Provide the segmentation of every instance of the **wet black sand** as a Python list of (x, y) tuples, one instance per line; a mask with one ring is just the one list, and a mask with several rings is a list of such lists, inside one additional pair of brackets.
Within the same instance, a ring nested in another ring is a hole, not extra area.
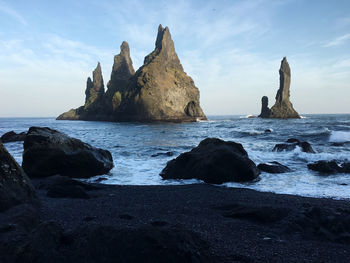
[[(46, 179), (33, 180), (41, 205), (39, 209), (38, 223), (52, 221), (61, 227), (65, 233), (69, 233), (78, 228), (91, 225), (105, 225), (119, 228), (134, 229), (145, 227), (164, 229), (175, 227), (182, 229), (188, 229), (198, 234), (201, 239), (209, 245), (208, 250), (213, 257), (213, 261), (222, 262), (349, 262), (350, 254), (350, 206), (348, 201), (341, 200), (321, 199), (259, 192), (247, 189), (227, 188), (204, 184), (175, 186), (119, 186), (95, 185), (96, 189), (87, 191), (90, 198), (86, 199), (74, 198), (53, 198), (47, 197), (47, 189), (42, 186)], [(0, 233), (1, 241), (8, 239), (21, 234), (23, 240), (23, 234), (18, 231), (3, 229)]]

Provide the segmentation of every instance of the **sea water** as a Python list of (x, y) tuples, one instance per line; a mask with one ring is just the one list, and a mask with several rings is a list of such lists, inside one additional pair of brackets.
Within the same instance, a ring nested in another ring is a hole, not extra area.
[[(292, 171), (288, 173), (278, 174), (262, 173), (257, 181), (246, 183), (224, 183), (222, 187), (243, 187), (262, 191), (318, 197), (328, 197), (340, 199), (350, 199), (350, 174), (323, 175), (307, 169), (307, 164), (320, 160), (327, 160), (350, 161), (350, 143), (335, 147), (334, 143), (350, 142), (350, 116), (350, 115), (306, 115), (301, 119), (278, 120), (272, 119), (248, 118), (244, 116), (209, 116), (208, 121), (192, 123), (158, 123), (154, 124), (138, 123), (121, 123), (78, 121), (57, 121), (53, 118), (0, 118), (0, 135), (11, 130), (18, 132), (26, 131), (31, 126), (51, 127), (97, 147), (109, 150), (113, 155), (115, 167), (108, 174), (88, 179), (92, 182), (101, 177), (105, 179), (100, 183), (126, 185), (157, 185), (202, 183), (197, 180), (162, 180), (159, 174), (168, 161), (198, 145), (201, 140), (210, 137), (215, 137), (241, 143), (248, 153), (249, 157), (257, 164), (266, 162), (277, 161), (289, 167)], [(308, 141), (317, 154), (303, 153), (298, 146), (294, 151), (286, 152), (272, 152), (275, 144), (284, 142), (289, 138), (296, 138), (302, 141)], [(5, 144), (7, 148), (19, 163), (22, 163), (23, 142), (14, 142)], [(172, 152), (172, 157), (161, 153)], [(272, 132), (265, 132), (268, 128)]]

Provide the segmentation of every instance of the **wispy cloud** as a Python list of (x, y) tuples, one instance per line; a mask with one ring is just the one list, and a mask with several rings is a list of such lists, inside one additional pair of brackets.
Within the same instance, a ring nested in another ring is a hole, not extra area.
[(20, 23), (23, 25), (27, 25), (28, 24), (24, 17), (17, 11), (2, 1), (0, 1), (0, 12), (7, 14), (9, 16), (10, 16), (15, 19)]
[(324, 47), (331, 47), (338, 46), (343, 44), (348, 40), (350, 39), (350, 34), (346, 34), (344, 35), (343, 35), (339, 37), (338, 37), (331, 41), (325, 44)]

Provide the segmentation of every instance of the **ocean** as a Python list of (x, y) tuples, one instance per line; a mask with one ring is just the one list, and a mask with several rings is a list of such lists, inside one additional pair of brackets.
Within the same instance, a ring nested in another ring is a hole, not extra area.
[[(97, 147), (109, 150), (113, 155), (115, 167), (108, 174), (88, 179), (88, 181), (95, 181), (100, 178), (105, 178), (100, 182), (106, 184), (131, 185), (158, 185), (203, 183), (197, 180), (162, 180), (159, 174), (168, 161), (198, 145), (201, 140), (208, 137), (214, 137), (237, 142), (242, 144), (251, 159), (257, 164), (264, 162), (278, 161), (293, 170), (289, 173), (277, 174), (262, 173), (257, 181), (246, 183), (225, 183), (220, 187), (236, 187), (249, 188), (261, 191), (316, 197), (328, 197), (338, 199), (350, 199), (350, 174), (322, 175), (308, 169), (306, 164), (320, 160), (329, 160), (350, 161), (350, 113), (333, 115), (306, 115), (301, 119), (278, 120), (272, 119), (248, 118), (250, 116), (209, 116), (207, 121), (192, 123), (157, 123), (153, 124), (139, 123), (122, 123), (75, 121), (57, 121), (53, 118), (0, 118), (0, 135), (11, 130), (18, 132), (26, 131), (31, 126), (51, 127)], [(275, 144), (284, 142), (290, 138), (296, 138), (302, 141), (308, 141), (317, 154), (303, 153), (298, 147), (292, 152), (272, 152)], [(18, 162), (22, 162), (23, 142), (17, 142), (4, 144)], [(341, 146), (333, 146), (334, 142), (349, 142)], [(265, 132), (268, 128), (272, 132)]]

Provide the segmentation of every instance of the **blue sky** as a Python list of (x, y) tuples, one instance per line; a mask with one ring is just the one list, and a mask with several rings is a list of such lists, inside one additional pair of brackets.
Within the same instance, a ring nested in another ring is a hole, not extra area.
[(282, 57), (287, 56), (292, 72), (291, 99), (297, 111), (301, 113), (350, 113), (350, 0), (324, 1), (308, 0), (192, 1), (142, 1), (138, 0), (116, 1), (33, 1), (17, 0), (0, 2), (0, 116), (55, 116), (69, 109), (83, 104), (86, 79), (100, 60), (105, 84), (109, 79), (114, 55), (119, 53), (119, 46), (123, 40), (128, 41), (135, 69), (142, 65), (143, 58), (153, 50), (158, 25), (169, 26), (177, 52), (185, 70), (194, 80), (201, 93), (201, 104), (206, 114), (259, 114), (261, 96), (268, 95), (271, 107), (279, 84), (278, 71)]

